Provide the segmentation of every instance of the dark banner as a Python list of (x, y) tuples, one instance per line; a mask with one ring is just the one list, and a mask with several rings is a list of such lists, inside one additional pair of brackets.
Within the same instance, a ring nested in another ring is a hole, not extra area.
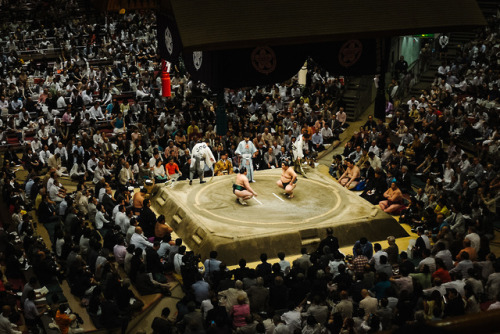
[(347, 41), (326, 43), (314, 44), (309, 47), (309, 56), (333, 75), (361, 75), (374, 74), (380, 71), (380, 67), (378, 65), (382, 62), (377, 58), (382, 55), (382, 45), (375, 39), (352, 39)]
[(219, 73), (219, 62), (216, 53), (213, 51), (196, 51), (194, 52), (183, 52), (182, 56), (186, 70), (191, 76), (194, 82), (198, 82), (199, 81), (208, 85), (211, 89), (216, 90), (221, 88), (217, 80), (221, 77), (221, 73)]
[(161, 58), (167, 61), (172, 63), (177, 64), (181, 53), (183, 48), (181, 40), (176, 23), (174, 19), (171, 15), (157, 13), (157, 31), (158, 47)]
[(250, 49), (238, 49), (219, 51), (193, 52), (185, 54), (183, 57), (186, 68), (192, 76), (194, 80), (199, 80), (206, 83), (211, 87), (215, 89), (228, 87), (232, 88), (280, 83), (289, 79), (299, 71), (307, 58), (307, 52), (305, 47), (299, 46), (279, 46), (275, 47), (265, 46), (260, 46)]
[[(260, 46), (253, 48), (225, 50), (219, 51), (206, 51), (186, 52), (182, 55), (186, 69), (195, 81), (201, 81), (213, 89), (232, 88), (280, 83), (289, 79), (298, 72), (309, 56), (333, 75), (362, 75), (379, 73), (383, 71), (386, 63), (388, 43), (383, 39), (369, 39), (357, 40), (353, 39), (347, 41), (301, 45), (281, 46)], [(165, 35), (165, 27), (161, 36)], [(164, 49), (162, 56), (166, 53)], [(167, 19), (162, 22), (169, 22)]]

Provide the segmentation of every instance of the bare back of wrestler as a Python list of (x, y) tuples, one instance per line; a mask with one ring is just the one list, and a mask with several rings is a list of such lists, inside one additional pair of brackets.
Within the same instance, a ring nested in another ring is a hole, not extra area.
[(345, 172), (343, 174), (339, 179), (339, 183), (344, 187), (348, 189), (352, 189), (356, 187), (360, 180), (360, 171), (359, 167), (354, 164), (350, 159), (345, 159), (347, 167)]
[(233, 185), (233, 192), (236, 196), (238, 202), (242, 205), (247, 205), (246, 200), (250, 200), (253, 196), (257, 196), (257, 194), (251, 187), (247, 177), (247, 170), (245, 167), (241, 167), (239, 172), (236, 177), (235, 183)]
[(288, 162), (282, 162), (282, 173), (281, 177), (279, 181), (277, 181), (277, 185), (281, 188), (285, 190), (286, 195), (290, 198), (294, 197), (293, 191), (296, 186), (297, 179), (297, 175), (293, 169), (293, 168), (289, 167), (289, 166)]

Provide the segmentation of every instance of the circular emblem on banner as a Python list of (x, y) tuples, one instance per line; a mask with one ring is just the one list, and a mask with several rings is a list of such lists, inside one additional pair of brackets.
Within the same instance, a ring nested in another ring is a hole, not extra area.
[(198, 70), (201, 68), (203, 55), (202, 51), (197, 51), (193, 52), (193, 63), (196, 70)]
[(172, 55), (173, 51), (173, 40), (172, 35), (169, 28), (167, 27), (165, 30), (165, 42), (166, 48), (170, 55)]
[(362, 53), (363, 47), (362, 43), (358, 40), (350, 40), (343, 44), (339, 52), (338, 57), (340, 65), (345, 67), (349, 67), (355, 64), (359, 59)]
[(276, 60), (276, 56), (273, 50), (269, 47), (265, 46), (257, 47), (253, 50), (251, 56), (251, 60), (252, 64), (256, 71), (260, 73), (267, 74), (271, 73), (275, 70), (277, 61)]

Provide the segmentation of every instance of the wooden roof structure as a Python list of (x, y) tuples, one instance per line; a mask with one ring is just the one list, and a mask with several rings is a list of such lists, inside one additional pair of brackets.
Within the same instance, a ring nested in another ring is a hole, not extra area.
[(209, 50), (222, 50), (251, 47), (259, 45), (296, 45), (344, 40), (352, 38), (373, 38), (439, 32), (462, 31), (487, 24), (475, 0), (313, 0), (309, 1), (299, 0), (162, 0), (169, 4), (162, 8), (170, 8), (177, 24), (184, 51)]

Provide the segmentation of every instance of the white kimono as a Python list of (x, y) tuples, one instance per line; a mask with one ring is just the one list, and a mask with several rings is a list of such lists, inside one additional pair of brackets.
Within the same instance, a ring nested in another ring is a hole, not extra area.
[(302, 159), (304, 157), (303, 150), (303, 140), (302, 135), (299, 135), (295, 143), (292, 143), (292, 147), (293, 157), (294, 161), (298, 159)]
[(190, 168), (190, 179), (191, 181), (195, 171), (197, 171), (199, 176), (201, 182), (203, 179), (204, 167), (206, 163), (208, 168), (211, 168), (215, 161), (215, 159), (210, 149), (206, 143), (202, 142), (195, 145), (192, 150), (192, 156)]
[(242, 167), (246, 167), (247, 171), (247, 176), (249, 180), (249, 181), (253, 181), (253, 166), (252, 159), (253, 155), (257, 150), (254, 145), (252, 141), (245, 142), (244, 140), (239, 143), (239, 144), (236, 150), (235, 151), (236, 154), (241, 155), (240, 168)]
[[(215, 159), (212, 153), (212, 152), (206, 143), (202, 142), (195, 145), (192, 150), (192, 157), (195, 158), (199, 158), (200, 160), (200, 166), (203, 170), (204, 168), (204, 164), (206, 163), (209, 168), (211, 168), (215, 161)], [(191, 166), (191, 168), (193, 168), (195, 159), (192, 159)]]

